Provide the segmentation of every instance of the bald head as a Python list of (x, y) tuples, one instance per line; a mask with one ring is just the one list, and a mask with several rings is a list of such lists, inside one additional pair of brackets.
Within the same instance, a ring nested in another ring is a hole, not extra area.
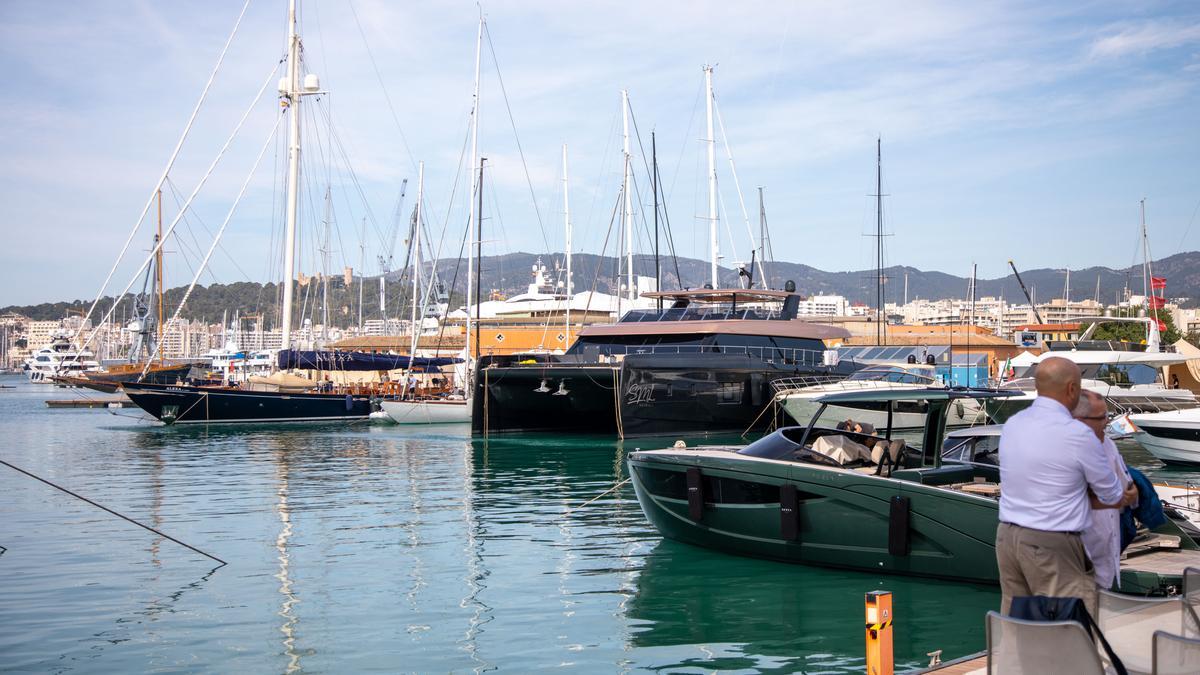
[(1058, 401), (1070, 410), (1074, 410), (1079, 403), (1081, 374), (1079, 367), (1071, 360), (1060, 357), (1050, 357), (1038, 363), (1035, 373), (1035, 382), (1038, 395)]

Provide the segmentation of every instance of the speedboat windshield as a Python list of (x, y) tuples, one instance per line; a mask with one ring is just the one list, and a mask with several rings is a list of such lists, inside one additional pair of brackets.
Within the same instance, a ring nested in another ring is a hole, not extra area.
[(877, 366), (866, 367), (850, 375), (846, 380), (855, 381), (876, 381), (909, 384), (916, 384), (926, 386), (936, 384), (936, 380), (932, 377), (897, 366)]

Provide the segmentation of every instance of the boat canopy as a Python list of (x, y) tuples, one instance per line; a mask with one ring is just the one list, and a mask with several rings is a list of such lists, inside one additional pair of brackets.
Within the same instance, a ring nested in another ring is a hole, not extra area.
[[(278, 368), (283, 369), (294, 369), (340, 371), (384, 371), (410, 368), (410, 357), (403, 355), (345, 351), (325, 351), (281, 350), (278, 355)], [(463, 362), (461, 358), (436, 358), (418, 357), (413, 359), (412, 368), (422, 370), (438, 368)]]
[(968, 399), (981, 399), (998, 398), (1019, 395), (1023, 392), (1016, 390), (970, 389), (962, 388), (930, 388), (928, 389), (908, 389), (894, 390), (878, 389), (832, 393), (815, 399), (817, 402), (831, 404), (847, 402), (879, 402), (883, 403), (895, 401), (934, 401)]

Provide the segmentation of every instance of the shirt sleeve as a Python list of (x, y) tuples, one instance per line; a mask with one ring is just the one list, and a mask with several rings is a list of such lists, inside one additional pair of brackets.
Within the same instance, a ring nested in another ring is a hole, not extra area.
[(1071, 439), (1077, 450), (1087, 483), (1101, 503), (1108, 504), (1115, 504), (1122, 498), (1124, 490), (1122, 482), (1107, 457), (1101, 442), (1088, 430), (1084, 428), (1072, 433)]

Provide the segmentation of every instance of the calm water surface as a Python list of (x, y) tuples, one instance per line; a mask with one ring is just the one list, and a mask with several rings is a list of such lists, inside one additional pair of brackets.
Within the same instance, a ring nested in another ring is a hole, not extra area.
[[(371, 426), (165, 427), (98, 410), (48, 410), (42, 401), (75, 394), (7, 378), (17, 389), (0, 390), (0, 457), (229, 561), (217, 571), (209, 560), (0, 465), (0, 606), (0, 670), (47, 672), (106, 671), (344, 672), (374, 670), (436, 672), (570, 668), (591, 671), (862, 672), (862, 596), (881, 587), (895, 593), (897, 661), (915, 667), (935, 648), (952, 657), (983, 648), (982, 614), (999, 603), (996, 588), (816, 569), (734, 557), (662, 540), (644, 519), (628, 484), (584, 505), (626, 478), (625, 445), (583, 438), (524, 437), (472, 442), (465, 427), (410, 429)], [(1134, 457), (1134, 463), (1154, 466), (1154, 459)]]

